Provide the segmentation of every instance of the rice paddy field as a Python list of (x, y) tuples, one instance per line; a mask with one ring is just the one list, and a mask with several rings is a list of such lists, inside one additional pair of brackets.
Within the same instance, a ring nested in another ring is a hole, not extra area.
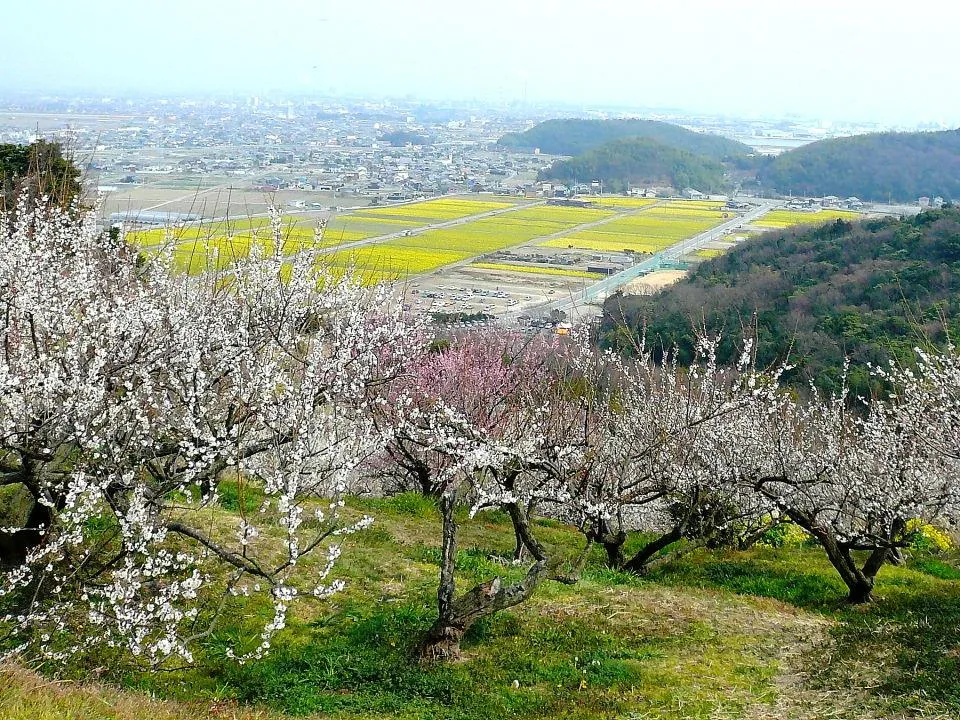
[(626, 252), (655, 253), (680, 241), (710, 229), (724, 222), (729, 214), (721, 210), (723, 203), (711, 201), (669, 201), (637, 214), (620, 218), (597, 227), (546, 241), (540, 245), (555, 248), (574, 248), (607, 252)]
[(778, 210), (768, 213), (752, 224), (758, 227), (773, 229), (781, 229), (797, 225), (812, 224), (820, 224), (838, 219), (850, 221), (858, 219), (861, 215), (853, 211), (835, 210), (826, 209), (813, 212), (786, 210)]

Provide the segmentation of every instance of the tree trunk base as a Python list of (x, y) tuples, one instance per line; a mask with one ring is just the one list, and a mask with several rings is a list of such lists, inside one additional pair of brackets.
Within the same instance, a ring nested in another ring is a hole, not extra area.
[(424, 664), (439, 662), (447, 662), (460, 660), (462, 656), (460, 644), (465, 633), (462, 629), (447, 625), (435, 624), (428, 632), (420, 646), (418, 653), (418, 660)]
[(873, 587), (864, 585), (862, 586), (858, 586), (850, 589), (847, 599), (847, 603), (853, 605), (858, 605), (871, 603), (873, 599), (872, 595)]

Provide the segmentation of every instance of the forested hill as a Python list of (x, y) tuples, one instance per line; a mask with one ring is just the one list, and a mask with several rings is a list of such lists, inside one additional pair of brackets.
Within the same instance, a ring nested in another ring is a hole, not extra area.
[(856, 196), (863, 200), (885, 201), (913, 201), (922, 196), (960, 200), (960, 130), (938, 132), (882, 133), (819, 141), (780, 155), (760, 170), (758, 176), (764, 187), (772, 188), (782, 194), (817, 196), (833, 195), (841, 197)]
[(648, 138), (673, 148), (717, 159), (723, 159), (751, 154), (751, 148), (739, 142), (713, 134), (695, 132), (673, 124), (658, 121), (634, 119), (598, 120), (556, 119), (543, 122), (522, 133), (508, 133), (501, 138), (498, 144), (503, 147), (517, 149), (531, 149), (538, 148), (544, 153), (560, 155), (578, 155), (615, 140), (626, 138)]
[(641, 185), (667, 185), (678, 188), (692, 187), (705, 192), (720, 190), (724, 183), (724, 168), (718, 161), (667, 146), (651, 139), (635, 139), (629, 138), (611, 142), (568, 160), (559, 161), (540, 172), (540, 180), (558, 180), (566, 183), (587, 182), (597, 178), (603, 178), (604, 189), (614, 192), (624, 192), (628, 184)]
[(812, 381), (825, 390), (838, 388), (845, 354), (851, 359), (850, 384), (858, 395), (870, 391), (867, 363), (886, 363), (891, 357), (911, 361), (914, 347), (925, 342), (945, 343), (946, 335), (940, 319), (945, 317), (956, 339), (960, 312), (960, 210), (952, 208), (924, 212), (908, 220), (867, 220), (855, 225), (840, 221), (817, 228), (767, 233), (699, 266), (689, 277), (653, 297), (624, 297), (616, 295), (607, 300), (603, 330), (606, 343), (627, 347), (623, 333), (640, 334), (645, 323), (647, 340), (659, 348), (677, 346), (685, 363), (691, 358), (695, 325), (724, 333), (721, 362), (730, 363), (743, 336), (755, 323), (760, 365), (767, 365), (788, 357), (796, 367), (787, 378), (798, 385)]

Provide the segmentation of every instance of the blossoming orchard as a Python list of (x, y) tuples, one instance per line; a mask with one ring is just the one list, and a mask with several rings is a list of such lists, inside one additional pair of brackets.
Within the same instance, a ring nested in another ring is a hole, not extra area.
[[(700, 547), (747, 547), (784, 522), (798, 527), (823, 550), (856, 603), (871, 602), (876, 578), (926, 524), (948, 526), (956, 520), (960, 495), (960, 355), (919, 352), (913, 365), (873, 368), (893, 391), (884, 399), (788, 392), (780, 384), (783, 368), (757, 369), (749, 342), (735, 368), (717, 365), (718, 338), (701, 337), (693, 364), (684, 368), (669, 351), (659, 365), (645, 346), (624, 357), (598, 347), (585, 327), (563, 337), (523, 334), (504, 328), (435, 335), (429, 320), (405, 309), (401, 291), (389, 285), (366, 287), (341, 268), (326, 267), (310, 252), (284, 256), (276, 217), (277, 240), (218, 270), (194, 277), (176, 270), (171, 249), (144, 254), (101, 229), (93, 212), (68, 212), (22, 201), (0, 241), (0, 290), (3, 318), (0, 364), (0, 488), (18, 520), (0, 529), (0, 632), (5, 653), (67, 661), (76, 650), (100, 644), (153, 667), (192, 662), (227, 614), (247, 604), (270, 604), (268, 619), (229, 640), (224, 654), (241, 663), (264, 655), (298, 603), (328, 603), (345, 586), (336, 566), (345, 543), (361, 543), (375, 517), (345, 511), (344, 498), (419, 493), (439, 509), (437, 602), (417, 644), (419, 661), (430, 663), (460, 658), (463, 636), (481, 619), (529, 600), (547, 582), (577, 585), (588, 559), (595, 556), (618, 572), (640, 574)], [(514, 552), (501, 561), (514, 572), (458, 588), (458, 548), (463, 520), (492, 510), (509, 517)], [(574, 557), (558, 555), (541, 536), (543, 518), (572, 527), (582, 536), (582, 552)]]

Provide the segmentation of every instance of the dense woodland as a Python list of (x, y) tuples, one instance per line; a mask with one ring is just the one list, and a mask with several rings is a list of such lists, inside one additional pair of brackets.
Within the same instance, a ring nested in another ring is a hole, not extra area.
[(772, 188), (781, 194), (816, 196), (834, 195), (841, 197), (856, 196), (863, 200), (886, 201), (890, 200), (915, 202), (921, 196), (941, 196), (946, 199), (960, 199), (960, 129), (941, 132), (885, 133), (824, 140), (782, 154), (760, 170), (758, 177), (764, 187)]
[(753, 151), (744, 144), (717, 135), (695, 132), (673, 124), (658, 121), (634, 119), (602, 120), (557, 119), (545, 121), (522, 133), (507, 133), (498, 143), (501, 147), (531, 150), (538, 147), (544, 153), (559, 155), (578, 155), (615, 140), (627, 138), (644, 138), (656, 141), (671, 148), (705, 156), (718, 160), (749, 154)]
[(838, 389), (845, 356), (850, 358), (850, 384), (857, 394), (867, 393), (878, 380), (869, 378), (868, 363), (883, 364), (891, 359), (910, 360), (914, 346), (946, 342), (944, 318), (950, 328), (957, 316), (960, 287), (960, 210), (949, 208), (902, 220), (870, 220), (855, 225), (840, 221), (817, 228), (810, 227), (768, 233), (698, 267), (689, 277), (654, 297), (613, 297), (607, 302), (604, 329), (606, 342), (627, 347), (625, 333), (635, 337), (646, 333), (647, 341), (661, 347), (677, 346), (684, 361), (692, 356), (697, 330), (723, 331), (720, 362), (731, 362), (744, 335), (756, 335), (759, 362), (764, 365), (787, 359), (795, 366), (787, 375), (794, 384), (814, 383), (825, 390)]
[(692, 187), (705, 192), (718, 191), (724, 187), (724, 166), (716, 160), (671, 147), (651, 139), (629, 138), (610, 142), (571, 159), (560, 161), (540, 173), (540, 178), (564, 181), (568, 183), (587, 182), (597, 178), (603, 179), (605, 189), (614, 192), (624, 192), (629, 185), (665, 185), (677, 188)]

